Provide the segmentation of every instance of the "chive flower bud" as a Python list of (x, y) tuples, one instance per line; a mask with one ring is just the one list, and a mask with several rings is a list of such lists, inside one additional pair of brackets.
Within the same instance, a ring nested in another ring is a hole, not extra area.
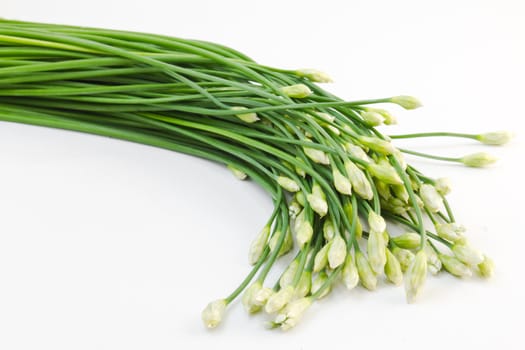
[(238, 169), (232, 165), (228, 165), (227, 167), (233, 174), (236, 178), (240, 180), (244, 180), (247, 178), (247, 174), (244, 172)]
[(214, 328), (219, 325), (222, 320), (227, 305), (225, 299), (221, 299), (210, 302), (202, 312), (201, 317), (203, 322), (207, 328)]
[(277, 292), (272, 295), (267, 301), (265, 307), (265, 311), (268, 313), (274, 313), (282, 309), (292, 298), (294, 294), (294, 288), (290, 285), (281, 289)]
[(394, 157), (398, 162), (402, 170), (406, 170), (408, 166), (408, 165), (402, 152), (400, 151), (396, 148), (392, 154)]
[(318, 116), (325, 121), (329, 123), (333, 123), (335, 121), (335, 117), (327, 113), (321, 112), (316, 112), (317, 116)]
[(374, 211), (370, 210), (368, 214), (368, 224), (371, 232), (376, 232), (382, 234), (386, 229), (386, 223), (383, 217), (374, 212)]
[(422, 199), (425, 206), (429, 210), (434, 213), (439, 211), (443, 206), (443, 199), (437, 191), (433, 185), (427, 184), (422, 184), (419, 191), (421, 199)]
[(310, 271), (304, 271), (302, 274), (298, 284), (295, 289), (295, 293), (294, 298), (301, 298), (305, 296), (310, 292), (312, 283), (312, 275)]
[(314, 211), (322, 217), (326, 215), (328, 211), (328, 204), (326, 200), (326, 197), (320, 186), (317, 184), (312, 185), (312, 193), (307, 195), (307, 200)]
[(417, 99), (415, 97), (404, 95), (399, 95), (401, 96), (397, 96), (390, 98), (390, 102), (398, 105), (407, 110), (410, 110), (418, 108), (422, 106), (421, 102)]
[(370, 290), (375, 290), (377, 286), (377, 278), (372, 269), (366, 257), (359, 251), (355, 253), (356, 264), (360, 281), (362, 285), (366, 288)]
[(476, 139), (484, 144), (491, 145), (503, 145), (507, 143), (512, 139), (513, 135), (513, 134), (507, 131), (497, 131), (495, 132), (490, 132), (482, 134), (476, 135)]
[(355, 288), (359, 281), (359, 276), (357, 268), (355, 263), (354, 258), (351, 254), (347, 254), (344, 265), (342, 271), (342, 280), (344, 284), (348, 290)]
[[(253, 123), (261, 119), (253, 112), (249, 112), (247, 113), (242, 113), (236, 114), (236, 117), (243, 121), (247, 123)], [(235, 106), (230, 109), (240, 112), (247, 109), (246, 107), (240, 106)]]
[(386, 263), (386, 249), (385, 244), (383, 238), (383, 232), (371, 230), (368, 238), (367, 245), (367, 249), (369, 265), (376, 275), (382, 274)]
[(285, 86), (280, 88), (280, 91), (285, 95), (292, 98), (303, 98), (307, 97), (313, 93), (309, 87), (304, 84), (293, 84), (295, 85)]
[(324, 72), (314, 69), (300, 69), (296, 71), (295, 70), (296, 75), (302, 77), (304, 77), (313, 82), (320, 83), (328, 83), (333, 82), (332, 78), (327, 74)]
[[(293, 247), (293, 241), (292, 236), (290, 230), (286, 231), (284, 240), (277, 256), (281, 256), (285, 254), (290, 251)], [(269, 245), (270, 251), (274, 251), (277, 245), (280, 235), (282, 234), (281, 231), (276, 231), (269, 241)]]
[(349, 160), (346, 160), (344, 163), (345, 169), (348, 175), (349, 180), (355, 191), (358, 195), (364, 199), (369, 200), (373, 198), (373, 193), (371, 185), (363, 171), (359, 167)]
[(420, 245), (421, 241), (421, 237), (418, 233), (412, 232), (408, 232), (401, 235), (394, 237), (390, 238), (395, 244), (397, 246), (404, 249), (415, 249)]
[(315, 256), (314, 261), (313, 272), (318, 272), (322, 270), (327, 266), (328, 262), (328, 252), (332, 243), (332, 241), (331, 241), (326, 244), (319, 250)]
[(374, 151), (384, 155), (389, 155), (394, 153), (395, 149), (391, 142), (381, 139), (377, 137), (362, 136), (358, 139), (361, 144)]
[(472, 167), (484, 167), (492, 164), (496, 162), (497, 158), (487, 153), (483, 152), (480, 152), (472, 154), (460, 158), (460, 162), (467, 166)]
[(298, 192), (300, 189), (299, 185), (293, 180), (291, 178), (283, 176), (279, 176), (277, 179), (278, 184), (284, 189), (290, 192)]
[(316, 163), (321, 164), (327, 165), (331, 163), (326, 153), (318, 149), (303, 147), (303, 150), (306, 156)]
[[(320, 272), (315, 280), (313, 281), (311, 290), (312, 294), (314, 294), (320, 290), (323, 286), (327, 280), (328, 278), (327, 274), (324, 272)], [(316, 297), (320, 299), (329, 294), (331, 290), (331, 286), (326, 286), (322, 292)]]
[(392, 248), (392, 252), (396, 257), (400, 263), (401, 268), (403, 272), (407, 271), (411, 265), (415, 257), (413, 253), (411, 251), (397, 247)]
[(427, 258), (424, 250), (419, 250), (416, 254), (411, 266), (407, 274), (405, 282), (405, 287), (407, 302), (412, 304), (421, 292), (424, 286), (426, 280), (427, 270)]
[(407, 190), (405, 186), (403, 185), (393, 185), (392, 188), (396, 198), (397, 199), (401, 200), (402, 202), (408, 204), (409, 200), (409, 195)]
[(336, 188), (338, 192), (343, 193), (341, 194), (351, 195), (352, 191), (352, 185), (349, 179), (342, 174), (338, 169), (334, 168), (332, 172), (334, 181), (335, 188)]
[(303, 210), (296, 219), (294, 227), (295, 229), (296, 239), (300, 247), (301, 247), (305, 244), (311, 240), (313, 233), (313, 228), (311, 224), (305, 217), (305, 210)]
[(296, 192), (294, 196), (295, 200), (303, 207), (306, 205), (306, 199), (303, 192)]
[(331, 242), (331, 244), (328, 250), (328, 254), (327, 255), (329, 267), (332, 269), (334, 269), (344, 263), (346, 257), (347, 251), (346, 243), (343, 238), (337, 234)]
[(385, 119), (384, 118), (381, 114), (374, 111), (366, 111), (361, 114), (362, 118), (365, 123), (370, 126), (378, 126), (382, 124)]
[(429, 271), (434, 275), (435, 275), (441, 270), (442, 266), (441, 260), (439, 259), (438, 255), (434, 249), (430, 244), (426, 244), (424, 249), (427, 256), (427, 262)]
[(353, 144), (349, 142), (348, 142), (344, 144), (344, 147), (347, 153), (356, 158), (362, 160), (366, 162), (370, 162), (371, 161), (366, 152), (359, 146)]
[(283, 311), (276, 318), (273, 324), (275, 326), (279, 326), (284, 331), (288, 330), (296, 326), (306, 311), (312, 303), (312, 299), (309, 297), (303, 297), (295, 300), (289, 303)]
[(335, 236), (336, 232), (335, 227), (331, 219), (327, 218), (329, 219), (326, 219), (323, 225), (323, 235), (326, 241), (331, 241)]
[(255, 300), (255, 297), (263, 287), (261, 281), (256, 281), (247, 288), (244, 293), (242, 299), (242, 303), (248, 313), (255, 313), (259, 311), (264, 304), (260, 305), (259, 301)]
[(386, 276), (389, 281), (395, 285), (400, 285), (403, 280), (403, 273), (399, 261), (389, 249), (386, 249), (386, 262), (384, 271)]
[(399, 185), (403, 184), (403, 182), (399, 175), (393, 167), (386, 164), (369, 163), (367, 166), (368, 171), (375, 177), (381, 181), (385, 182), (386, 184)]
[(249, 251), (249, 261), (252, 265), (256, 263), (260, 258), (263, 252), (269, 237), (270, 233), (270, 225), (266, 225), (251, 243)]
[(488, 278), (492, 276), (494, 272), (494, 264), (493, 260), (485, 255), (483, 257), (483, 261), (479, 264), (478, 265), (479, 273), (481, 277)]
[(457, 277), (468, 277), (472, 276), (472, 272), (470, 268), (459, 260), (457, 258), (443, 254), (439, 254), (439, 257), (444, 267), (448, 272)]
[(442, 238), (452, 242), (462, 242), (464, 239), (463, 233), (465, 232), (465, 227), (456, 223), (446, 223), (444, 224), (436, 224), (436, 233)]
[(291, 201), (288, 208), (289, 214), (289, 216), (293, 219), (295, 219), (302, 209), (302, 207), (295, 199)]
[(299, 266), (299, 261), (297, 260), (293, 260), (282, 275), (279, 281), (279, 284), (281, 288), (283, 288), (289, 285), (292, 285), (295, 275)]
[(384, 124), (386, 125), (390, 125), (397, 124), (397, 120), (388, 110), (376, 108), (368, 107), (364, 109), (367, 111), (370, 111), (378, 113), (384, 118)]
[(440, 195), (444, 196), (450, 193), (451, 191), (451, 186), (450, 179), (446, 178), (438, 178), (435, 182), (434, 186)]
[(482, 253), (471, 247), (463, 244), (456, 244), (452, 247), (452, 251), (458, 260), (459, 260), (465, 264), (471, 266), (475, 266), (483, 262), (484, 258)]

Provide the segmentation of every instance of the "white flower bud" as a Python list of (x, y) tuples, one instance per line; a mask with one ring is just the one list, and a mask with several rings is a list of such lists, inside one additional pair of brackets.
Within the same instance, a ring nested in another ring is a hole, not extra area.
[(367, 167), (368, 171), (375, 177), (381, 181), (385, 182), (387, 184), (398, 185), (402, 185), (403, 182), (399, 175), (393, 167), (385, 164), (370, 163)]
[(402, 269), (402, 271), (407, 271), (411, 265), (415, 257), (413, 253), (411, 251), (404, 249), (396, 247), (392, 248), (392, 252), (396, 257), (400, 263), (400, 265)]
[(390, 238), (395, 244), (397, 246), (404, 249), (416, 249), (421, 243), (421, 237), (418, 233), (412, 232), (408, 232), (401, 235), (394, 237)]
[(469, 246), (461, 244), (456, 244), (452, 247), (452, 251), (457, 259), (469, 266), (475, 266), (481, 263), (484, 259), (483, 254)]
[(512, 139), (513, 135), (511, 132), (505, 131), (497, 131), (495, 132), (490, 132), (482, 134), (476, 136), (476, 139), (481, 142), (488, 145), (503, 145), (507, 143)]
[(433, 185), (427, 184), (422, 184), (419, 191), (420, 196), (423, 201), (424, 205), (432, 212), (438, 212), (443, 206), (443, 199), (437, 191)]
[(385, 244), (383, 238), (383, 232), (371, 230), (368, 237), (367, 246), (368, 260), (371, 268), (377, 276), (383, 272), (386, 261), (386, 249)]
[(313, 82), (320, 83), (328, 83), (333, 82), (333, 81), (329, 75), (324, 72), (314, 69), (300, 69), (295, 72), (298, 76), (307, 78), (309, 80)]
[(327, 165), (331, 163), (330, 162), (329, 158), (326, 153), (318, 149), (306, 147), (303, 147), (303, 150), (306, 156), (316, 163), (321, 164)]
[(321, 112), (316, 112), (316, 113), (320, 118), (329, 123), (333, 123), (335, 121), (335, 117), (327, 113)]
[(277, 180), (278, 183), (281, 187), (290, 192), (298, 192), (300, 189), (299, 185), (293, 180), (290, 178), (283, 176), (279, 176)]
[(385, 155), (389, 155), (395, 152), (395, 149), (391, 142), (381, 139), (377, 137), (362, 136), (358, 139), (361, 144), (370, 149), (381, 154)]
[(418, 108), (422, 106), (421, 102), (417, 99), (415, 97), (403, 95), (399, 95), (401, 96), (397, 96), (390, 98), (390, 102), (398, 105), (407, 110), (410, 110)]
[(489, 278), (493, 275), (494, 271), (494, 264), (493, 260), (485, 255), (483, 260), (478, 266), (480, 276), (485, 278)]
[(247, 178), (247, 174), (233, 166), (234, 165), (228, 165), (227, 167), (233, 174), (236, 178), (240, 180), (244, 180)]
[[(291, 250), (293, 246), (293, 239), (290, 230), (289, 230), (285, 233), (285, 237), (278, 254), (278, 256), (281, 256), (285, 254)], [(272, 252), (276, 249), (277, 245), (278, 242), (281, 235), (281, 231), (276, 231), (272, 236), (269, 242), (269, 247)]]
[(329, 218), (325, 220), (323, 227), (323, 235), (326, 241), (331, 241), (335, 236), (336, 232), (335, 227), (332, 221)]
[(279, 326), (284, 331), (288, 330), (296, 326), (306, 311), (312, 303), (312, 299), (309, 297), (303, 297), (295, 300), (289, 303), (285, 308), (282, 313), (277, 316), (274, 322), (274, 326)]
[(202, 312), (201, 316), (204, 323), (207, 328), (215, 328), (222, 320), (227, 305), (225, 299), (220, 299), (209, 303), (206, 307)]
[(289, 216), (293, 219), (295, 219), (299, 213), (300, 213), (303, 208), (296, 200), (292, 200), (288, 207), (289, 211)]
[(396, 285), (400, 285), (403, 280), (403, 274), (400, 263), (390, 250), (386, 249), (386, 255), (385, 274), (389, 281)]
[(366, 111), (361, 114), (361, 116), (366, 124), (370, 126), (378, 126), (382, 124), (385, 119), (384, 118), (381, 114), (374, 111)]
[(252, 242), (249, 251), (249, 260), (250, 264), (254, 265), (258, 261), (261, 256), (263, 252), (269, 237), (270, 233), (270, 225), (266, 225), (261, 231), (255, 238)]
[(397, 199), (398, 199), (407, 204), (408, 204), (409, 198), (409, 194), (404, 185), (391, 185), (392, 189)]
[(348, 154), (358, 159), (360, 159), (366, 162), (370, 162), (370, 159), (364, 150), (359, 146), (353, 144), (349, 142), (343, 145)]
[(255, 300), (255, 295), (262, 289), (262, 285), (260, 281), (256, 281), (246, 289), (243, 295), (242, 299), (242, 303), (248, 313), (255, 313), (259, 311), (263, 305), (261, 305), (256, 301)]
[(435, 185), (434, 186), (438, 192), (439, 193), (443, 196), (444, 196), (450, 193), (451, 189), (451, 184), (450, 179), (446, 178), (439, 178), (435, 181)]
[(327, 266), (328, 262), (328, 252), (332, 243), (331, 241), (326, 244), (319, 250), (315, 256), (314, 261), (313, 272), (318, 272), (322, 270)]
[(289, 285), (292, 285), (295, 275), (299, 266), (299, 261), (297, 260), (293, 260), (282, 275), (279, 281), (279, 284), (281, 288), (283, 288)]
[(358, 284), (359, 280), (359, 276), (357, 268), (355, 263), (354, 258), (351, 254), (347, 254), (343, 268), (342, 273), (342, 280), (347, 289), (350, 290), (354, 288)]
[(371, 185), (363, 171), (352, 162), (347, 159), (344, 163), (345, 169), (348, 175), (349, 181), (354, 188), (354, 190), (361, 198), (369, 200), (373, 198), (373, 193)]
[(342, 194), (351, 195), (352, 191), (352, 186), (350, 180), (343, 175), (338, 169), (334, 167), (332, 172), (333, 174), (335, 188)]
[(400, 151), (396, 148), (393, 153), (394, 158), (397, 160), (402, 170), (406, 170), (408, 165), (402, 152)]
[[(327, 281), (328, 277), (326, 273), (322, 272), (318, 274), (317, 278), (313, 281), (311, 291), (312, 295), (313, 294), (317, 293), (325, 283)], [(331, 290), (331, 286), (327, 286), (317, 297), (317, 299), (320, 299), (329, 294)]]
[(294, 199), (303, 207), (304, 207), (306, 203), (306, 199), (303, 192), (296, 192), (294, 196)]
[(436, 224), (436, 232), (440, 237), (455, 243), (456, 242), (462, 242), (464, 239), (463, 233), (465, 232), (465, 227), (456, 223), (447, 223), (443, 224)]
[(368, 214), (368, 224), (371, 232), (376, 232), (382, 234), (386, 229), (386, 223), (383, 217), (379, 215), (372, 210), (370, 210)]
[(484, 167), (492, 164), (496, 162), (497, 158), (487, 153), (483, 152), (479, 152), (462, 157), (460, 160), (464, 165), (471, 167)]
[[(296, 239), (300, 247), (301, 247), (305, 244), (310, 241), (313, 235), (313, 228), (310, 222), (305, 219), (303, 214), (302, 218), (300, 213), (299, 215), (296, 219), (294, 227), (295, 227), (295, 229)], [(303, 212), (301, 213), (304, 213), (304, 209)]]
[(472, 276), (472, 272), (470, 268), (454, 257), (442, 254), (439, 254), (439, 257), (444, 267), (448, 272), (457, 277), (468, 277)]
[(302, 275), (296, 288), (295, 289), (295, 293), (294, 298), (300, 298), (306, 296), (310, 291), (312, 283), (311, 278), (312, 276), (310, 271), (303, 271)]
[(416, 254), (411, 266), (408, 271), (405, 281), (405, 287), (407, 302), (410, 303), (414, 302), (422, 290), (424, 286), (426, 280), (427, 270), (427, 258), (424, 250), (420, 250)]
[(281, 289), (270, 297), (266, 303), (265, 308), (266, 313), (272, 313), (276, 312), (280, 310), (290, 301), (294, 294), (294, 288), (291, 286), (287, 286)]
[[(236, 114), (236, 117), (243, 121), (247, 123), (253, 123), (261, 119), (253, 112), (249, 112), (247, 113), (242, 113)], [(230, 109), (237, 111), (242, 111), (247, 109), (246, 107), (240, 106), (235, 106)]]
[(328, 252), (328, 262), (331, 269), (334, 269), (339, 266), (345, 261), (347, 250), (346, 244), (343, 238), (337, 234), (331, 242)]
[(304, 98), (309, 96), (313, 93), (309, 87), (304, 84), (294, 84), (296, 85), (285, 86), (280, 88), (280, 91), (285, 95), (292, 98)]
[(355, 253), (356, 264), (360, 281), (362, 285), (366, 288), (370, 290), (375, 290), (377, 286), (377, 278), (370, 266), (368, 261), (364, 255), (359, 251)]
[(435, 275), (441, 270), (442, 266), (441, 260), (439, 258), (436, 252), (433, 247), (429, 245), (431, 244), (427, 244), (424, 249), (427, 256), (427, 262), (429, 271), (434, 275)]

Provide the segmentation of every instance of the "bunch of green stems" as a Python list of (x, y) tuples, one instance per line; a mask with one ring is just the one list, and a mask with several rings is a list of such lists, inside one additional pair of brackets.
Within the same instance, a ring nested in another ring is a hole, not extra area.
[[(76, 131), (116, 138), (189, 154), (226, 165), (240, 179), (248, 178), (264, 188), (273, 199), (275, 208), (262, 231), (256, 236), (249, 250), (249, 260), (254, 267), (232, 293), (209, 304), (202, 313), (204, 323), (211, 328), (219, 324), (228, 305), (242, 294), (242, 302), (250, 314), (263, 310), (276, 316), (269, 325), (287, 330), (294, 326), (312, 302), (328, 294), (338, 280), (351, 290), (359, 283), (367, 289), (375, 289), (382, 276), (397, 285), (404, 281), (408, 301), (413, 301), (422, 289), (428, 270), (437, 274), (442, 268), (458, 277), (470, 276), (473, 269), (483, 276), (491, 276), (493, 268), (492, 261), (467, 244), (462, 226), (457, 224), (445, 196), (450, 190), (447, 180), (428, 177), (404, 161), (402, 152), (473, 166), (486, 166), (495, 160), (483, 152), (454, 159), (395, 148), (388, 137), (376, 129), (378, 125), (395, 123), (395, 118), (387, 110), (370, 107), (377, 103), (393, 103), (410, 110), (421, 106), (414, 97), (404, 96), (347, 102), (320, 88), (317, 83), (330, 82), (327, 74), (311, 69), (285, 70), (261, 65), (239, 52), (218, 44), (150, 34), (59, 25), (0, 20), (0, 121), (23, 123)], [(509, 133), (461, 134), (440, 132), (391, 136), (395, 138), (449, 136), (472, 138), (487, 144), (502, 144), (509, 140)], [(268, 281), (268, 274), (279, 257), (292, 251), (296, 255), (277, 281)], [(393, 226), (404, 227), (403, 233), (396, 235), (390, 233)]]

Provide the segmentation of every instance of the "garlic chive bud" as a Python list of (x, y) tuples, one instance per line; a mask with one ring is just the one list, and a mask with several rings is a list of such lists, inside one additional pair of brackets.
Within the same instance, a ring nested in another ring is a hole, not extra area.
[(317, 116), (318, 116), (325, 121), (329, 123), (333, 123), (335, 121), (335, 117), (327, 113), (321, 112), (316, 112)]
[(296, 326), (306, 311), (312, 303), (312, 299), (309, 297), (305, 297), (294, 300), (288, 304), (281, 314), (277, 316), (274, 322), (275, 326), (279, 326), (284, 332)]
[(475, 266), (483, 262), (484, 258), (482, 253), (476, 250), (469, 246), (461, 244), (456, 244), (452, 247), (452, 251), (457, 259), (469, 266)]
[(349, 180), (355, 191), (358, 195), (364, 199), (369, 200), (373, 198), (373, 193), (371, 185), (363, 171), (359, 167), (349, 160), (346, 160), (344, 163), (345, 169), (348, 175)]
[(321, 164), (327, 165), (331, 163), (326, 153), (318, 149), (303, 147), (303, 150), (306, 156), (316, 163)]
[(382, 216), (378, 215), (378, 214), (371, 210), (368, 214), (368, 224), (371, 232), (376, 232), (382, 234), (386, 229), (386, 223)]
[(391, 142), (381, 139), (377, 137), (362, 136), (358, 139), (361, 144), (374, 151), (384, 155), (389, 155), (395, 152), (395, 149)]
[(313, 82), (320, 83), (328, 83), (333, 82), (332, 78), (327, 74), (324, 72), (314, 69), (300, 69), (296, 71), (295, 70), (295, 74), (300, 77), (304, 77)]
[(456, 223), (447, 223), (443, 224), (436, 224), (436, 232), (438, 236), (449, 241), (454, 242), (462, 242), (464, 239), (463, 233), (465, 232), (465, 227)]
[[(279, 251), (278, 256), (281, 256), (285, 254), (290, 251), (293, 247), (293, 240), (290, 232), (289, 230), (285, 233), (285, 237), (281, 247)], [(276, 249), (277, 245), (278, 242), (281, 235), (281, 231), (276, 231), (269, 241), (269, 247), (272, 252)]]
[(396, 198), (397, 199), (401, 200), (402, 202), (408, 204), (409, 200), (409, 196), (408, 191), (407, 191), (405, 186), (401, 185), (393, 185), (392, 188)]
[(313, 235), (313, 228), (310, 222), (304, 220), (302, 221), (301, 221), (297, 227), (296, 232), (296, 239), (299, 245), (299, 247), (301, 247), (305, 244), (310, 241)]
[(242, 299), (242, 303), (244, 307), (248, 313), (255, 313), (259, 311), (260, 311), (261, 307), (258, 302), (255, 301), (255, 297), (260, 290), (262, 289), (262, 285), (260, 281), (256, 281), (246, 289), (243, 295)]
[(482, 134), (476, 135), (476, 139), (481, 142), (488, 145), (503, 145), (507, 143), (512, 139), (513, 135), (513, 134), (507, 131), (497, 131), (495, 132), (490, 132)]
[[(320, 272), (317, 277), (313, 282), (312, 284), (311, 293), (314, 294), (320, 290), (323, 286), (327, 280), (328, 278), (327, 274), (324, 272)], [(326, 286), (322, 292), (317, 296), (317, 299), (320, 299), (329, 294), (331, 290), (331, 286)]]
[(332, 172), (333, 174), (335, 188), (336, 188), (338, 192), (343, 193), (341, 194), (351, 195), (352, 191), (352, 186), (350, 180), (343, 175), (337, 168), (334, 168)]
[(429, 271), (434, 275), (435, 275), (441, 270), (442, 266), (441, 260), (439, 259), (438, 255), (434, 249), (430, 244), (426, 244), (424, 249), (427, 256), (427, 262)]
[(400, 285), (403, 280), (403, 273), (400, 264), (398, 260), (388, 248), (386, 251), (386, 262), (384, 271), (386, 276), (389, 281), (395, 285)]
[(413, 253), (411, 251), (397, 247), (394, 247), (391, 252), (395, 255), (399, 262), (402, 270), (404, 272), (408, 270), (412, 263), (415, 257)]
[(384, 118), (381, 114), (374, 111), (366, 111), (361, 114), (361, 116), (366, 124), (370, 126), (378, 126), (382, 124), (385, 119)]
[(457, 277), (468, 277), (472, 276), (472, 272), (469, 267), (461, 262), (461, 261), (454, 257), (442, 254), (439, 254), (439, 257), (444, 267), (448, 272)]
[(489, 278), (493, 275), (494, 271), (494, 264), (493, 260), (485, 255), (483, 256), (483, 260), (478, 266), (480, 276), (485, 278)]
[(282, 309), (292, 298), (294, 294), (294, 288), (290, 285), (281, 289), (270, 297), (266, 303), (265, 308), (266, 313), (274, 313)]
[(362, 285), (366, 288), (370, 290), (375, 290), (377, 286), (377, 278), (372, 270), (368, 261), (364, 255), (359, 251), (355, 253), (356, 264), (360, 281)]
[(311, 280), (312, 275), (310, 271), (304, 271), (302, 274), (298, 284), (296, 288), (295, 289), (295, 293), (294, 298), (301, 298), (307, 295), (310, 291), (312, 282)]
[(347, 249), (346, 244), (343, 238), (337, 234), (331, 242), (328, 252), (327, 256), (329, 265), (332, 270), (344, 263), (346, 257)]
[(396, 119), (389, 111), (382, 109), (370, 107), (365, 107), (365, 111), (378, 113), (383, 117), (385, 126), (386, 125), (390, 125), (397, 124), (397, 120)]
[(418, 108), (422, 106), (421, 102), (417, 99), (415, 97), (404, 95), (399, 95), (401, 96), (397, 96), (390, 98), (390, 102), (398, 105), (407, 110), (410, 110)]
[(386, 184), (399, 185), (403, 184), (403, 182), (399, 175), (392, 166), (384, 164), (369, 163), (367, 167), (371, 174), (375, 177), (381, 181), (385, 182)]
[(401, 235), (394, 237), (390, 238), (395, 244), (397, 246), (404, 249), (415, 249), (419, 246), (421, 242), (421, 238), (419, 234), (414, 232), (408, 232)]
[(309, 87), (304, 84), (294, 84), (296, 85), (285, 86), (280, 88), (280, 91), (285, 95), (292, 98), (303, 98), (307, 97), (313, 93)]
[(360, 159), (366, 162), (370, 162), (370, 159), (366, 153), (361, 147), (348, 142), (347, 143), (343, 145), (348, 154), (358, 159)]
[(206, 307), (202, 312), (201, 317), (206, 327), (211, 329), (216, 327), (222, 320), (227, 305), (225, 299), (220, 299), (209, 303)]
[(478, 152), (480, 153), (476, 153), (465, 156), (460, 159), (460, 162), (467, 166), (472, 167), (484, 167), (492, 164), (496, 162), (497, 158), (487, 153), (483, 152)]
[[(294, 166), (294, 169), (297, 174), (305, 179), (306, 173), (303, 168), (296, 166)], [(303, 160), (298, 157), (295, 158), (300, 162), (303, 163)]]
[(383, 232), (371, 230), (368, 238), (367, 245), (367, 250), (369, 263), (371, 268), (377, 276), (383, 272), (386, 262), (386, 249), (385, 244), (383, 238)]
[(354, 288), (359, 282), (359, 277), (357, 268), (355, 263), (354, 258), (351, 254), (347, 254), (343, 268), (342, 273), (342, 280), (347, 289), (350, 290)]
[(444, 196), (450, 193), (451, 191), (451, 186), (450, 179), (446, 178), (438, 178), (435, 182), (434, 186), (440, 195)]
[[(253, 123), (261, 119), (253, 112), (249, 112), (247, 113), (242, 113), (236, 114), (236, 117), (243, 121), (247, 123)], [(237, 111), (242, 111), (247, 109), (246, 107), (240, 106), (235, 106), (230, 109)]]
[(238, 169), (232, 165), (228, 165), (227, 167), (233, 174), (236, 178), (240, 180), (244, 180), (247, 178), (247, 174), (244, 172)]
[(414, 302), (422, 290), (424, 286), (426, 280), (427, 270), (427, 259), (424, 249), (417, 252), (405, 280), (405, 287), (407, 302), (410, 303)]
[(334, 225), (332, 221), (329, 218), (325, 220), (323, 227), (323, 235), (326, 241), (331, 241), (335, 236), (336, 231)]
[(300, 189), (299, 185), (293, 180), (290, 178), (283, 176), (279, 176), (277, 180), (278, 183), (281, 187), (290, 192), (298, 192)]
[(282, 275), (279, 281), (279, 284), (281, 288), (283, 288), (289, 285), (291, 285), (294, 279), (296, 273), (299, 266), (299, 261), (297, 260), (293, 260)]
[(311, 206), (313, 210), (317, 213), (322, 217), (325, 216), (328, 210), (328, 205), (326, 201), (326, 197), (321, 187), (317, 184), (312, 185), (312, 193), (307, 196), (307, 200)]
[(315, 256), (314, 261), (313, 272), (318, 272), (322, 270), (327, 266), (328, 262), (328, 252), (332, 243), (331, 241), (326, 244), (319, 250)]
[(289, 216), (293, 219), (295, 219), (302, 209), (302, 207), (296, 200), (292, 200), (290, 204), (289, 205)]
[(420, 190), (419, 189), (420, 196), (426, 208), (427, 208), (432, 212), (438, 212), (443, 206), (443, 199), (437, 191), (434, 186), (427, 184), (422, 184)]
[(266, 225), (261, 231), (255, 238), (252, 242), (249, 251), (249, 260), (250, 264), (254, 265), (260, 258), (263, 252), (269, 237), (270, 233), (270, 225)]
[(303, 192), (296, 192), (295, 196), (294, 197), (297, 202), (303, 207), (306, 205), (306, 199)]

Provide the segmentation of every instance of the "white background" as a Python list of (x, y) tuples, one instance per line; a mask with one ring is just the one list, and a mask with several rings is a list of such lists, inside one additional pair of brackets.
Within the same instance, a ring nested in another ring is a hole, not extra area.
[(497, 274), (491, 281), (459, 280), (446, 275), (429, 279), (423, 296), (417, 304), (405, 305), (403, 289), (384, 285), (375, 292), (335, 290), (330, 296), (313, 306), (297, 329), (285, 334), (264, 329), (264, 316), (248, 317), (236, 302), (219, 328), (210, 332), (201, 327), (200, 312), (208, 301), (228, 294), (248, 271), (247, 247), (272, 210), (269, 197), (252, 183), (236, 181), (228, 171), (212, 163), (171, 152), (99, 137), (0, 122), (0, 349), (100, 349), (261, 348), (316, 349), (326, 346), (341, 348), (442, 349), (446, 348), (523, 349), (524, 275), (523, 184), (525, 47), (525, 6), (523, 1), (285, 1), (115, 1), (1, 0), (1, 15), (6, 18), (127, 29), (216, 41), (236, 48), (266, 64), (284, 67), (315, 67), (329, 72), (337, 82), (327, 88), (348, 99), (414, 94), (424, 102), (425, 108), (407, 113), (392, 107), (401, 124), (390, 132), (444, 130), (476, 132), (509, 128), (516, 133), (515, 141), (503, 148), (485, 147), (461, 140), (431, 140), (400, 143), (414, 148), (447, 155), (461, 155), (479, 150), (494, 152), (502, 159), (495, 167), (479, 170), (409, 158), (430, 175), (451, 177), (455, 188), (450, 198), (459, 221), (467, 225), (471, 243), (490, 254), (497, 263)]

